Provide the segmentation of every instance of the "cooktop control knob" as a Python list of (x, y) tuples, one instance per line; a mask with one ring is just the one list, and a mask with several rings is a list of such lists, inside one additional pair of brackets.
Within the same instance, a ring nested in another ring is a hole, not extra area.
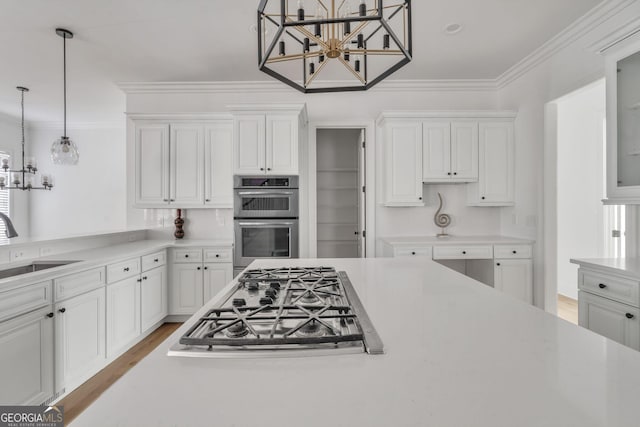
[(262, 299), (261, 297), (259, 301), (260, 305), (269, 305), (273, 304), (273, 300), (271, 298), (267, 297), (263, 297)]
[(273, 282), (270, 284), (270, 288), (275, 289), (273, 290), (279, 291), (281, 288), (281, 286), (279, 282)]
[(270, 298), (273, 300), (275, 300), (277, 293), (276, 289), (270, 288), (265, 291), (265, 296)]
[(234, 298), (232, 302), (232, 305), (235, 307), (241, 307), (246, 305), (246, 303), (245, 299), (241, 298)]
[(257, 282), (250, 282), (246, 283), (246, 288), (251, 291), (255, 291), (259, 289), (259, 286)]

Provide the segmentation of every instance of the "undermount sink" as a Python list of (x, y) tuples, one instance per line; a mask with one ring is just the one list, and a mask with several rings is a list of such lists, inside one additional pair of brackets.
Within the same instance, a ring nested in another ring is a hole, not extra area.
[(61, 266), (77, 262), (79, 261), (38, 261), (22, 266), (0, 270), (0, 279), (3, 279), (17, 276), (43, 270)]

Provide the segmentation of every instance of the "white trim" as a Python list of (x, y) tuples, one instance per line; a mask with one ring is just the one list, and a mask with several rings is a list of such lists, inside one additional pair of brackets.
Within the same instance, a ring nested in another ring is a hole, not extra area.
[(232, 120), (233, 116), (228, 113), (213, 113), (202, 112), (198, 113), (126, 113), (127, 118), (134, 120), (146, 120), (151, 121), (155, 120), (164, 121), (170, 120), (173, 121), (188, 121), (211, 120)]
[(294, 111), (300, 114), (301, 119), (304, 123), (308, 123), (308, 116), (306, 103), (291, 104), (285, 103), (278, 103), (276, 104), (237, 104), (227, 105), (226, 108), (234, 114), (252, 114), (270, 112), (280, 113), (281, 112), (289, 112)]
[(609, 50), (620, 43), (632, 37), (640, 31), (640, 18), (636, 17), (625, 24), (617, 28), (592, 44), (587, 48), (594, 53), (604, 54)]
[(503, 88), (543, 62), (556, 53), (591, 31), (596, 27), (604, 22), (625, 8), (636, 2), (636, 0), (611, 0), (602, 2), (573, 23), (502, 74), (496, 80), (498, 89)]
[(317, 220), (316, 161), (317, 129), (364, 129), (366, 137), (366, 174), (365, 185), (367, 189), (366, 208), (366, 220), (365, 229), (367, 234), (366, 239), (366, 253), (369, 258), (376, 257), (376, 191), (376, 129), (375, 122), (370, 120), (356, 120), (311, 122), (309, 126), (308, 172), (307, 187), (309, 213), (308, 232), (309, 257), (313, 258), (317, 257)]
[(511, 120), (517, 117), (517, 111), (513, 110), (456, 110), (444, 111), (440, 110), (434, 111), (402, 111), (394, 110), (392, 111), (383, 111), (379, 116), (376, 122), (379, 126), (387, 119), (408, 119), (408, 120), (437, 118), (437, 119), (450, 118), (459, 118), (480, 119), (484, 118), (491, 119), (507, 119)]
[[(75, 122), (67, 123), (67, 130), (74, 130), (117, 129), (125, 129), (126, 125), (126, 121), (124, 117), (122, 121), (89, 122)], [(47, 130), (63, 130), (63, 123), (58, 121), (54, 122), (46, 121), (31, 121), (25, 124), (28, 129)]]
[(557, 100), (544, 105), (543, 189), (543, 199), (541, 232), (543, 236), (542, 248), (543, 262), (544, 305), (543, 306), (546, 311), (555, 315), (557, 311), (557, 281), (558, 275), (557, 266), (557, 175), (558, 113)]

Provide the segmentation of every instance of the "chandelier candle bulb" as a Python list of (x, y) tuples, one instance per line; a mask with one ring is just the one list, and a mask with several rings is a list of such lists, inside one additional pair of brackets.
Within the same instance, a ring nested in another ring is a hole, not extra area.
[(313, 75), (315, 71), (315, 65), (314, 63), (310, 63), (309, 66), (309, 75)]
[(389, 34), (385, 34), (383, 37), (383, 49), (389, 49), (390, 47), (390, 36)]
[(355, 64), (354, 68), (356, 72), (360, 72), (360, 61), (361, 60), (357, 59), (355, 60)]
[(319, 38), (322, 37), (321, 23), (317, 23), (313, 26), (315, 27), (314, 35)]
[(304, 53), (308, 53), (310, 50), (310, 42), (309, 38), (304, 38), (303, 43), (303, 49)]
[(358, 34), (357, 39), (357, 47), (360, 49), (364, 48), (364, 35), (362, 34)]
[(304, 6), (302, 1), (300, 0), (298, 0), (297, 5), (298, 8), (297, 13), (298, 21), (304, 21)]
[(21, 184), (20, 175), (16, 173), (14, 173), (13, 176), (13, 181), (12, 181), (14, 185), (19, 185)]
[(4, 169), (8, 169), (9, 167), (9, 159), (5, 158), (3, 158), (2, 161), (2, 166)]
[(366, 2), (365, 0), (361, 0), (360, 4), (359, 5), (359, 15), (362, 17), (366, 16)]
[(280, 41), (279, 44), (279, 55), (281, 56), (285, 56), (285, 43), (284, 41)]
[(346, 36), (350, 34), (351, 32), (351, 26), (349, 21), (345, 22), (344, 23), (344, 29), (343, 34)]
[(320, 54), (318, 58), (319, 62), (320, 63), (324, 62), (325, 58), (324, 54)]

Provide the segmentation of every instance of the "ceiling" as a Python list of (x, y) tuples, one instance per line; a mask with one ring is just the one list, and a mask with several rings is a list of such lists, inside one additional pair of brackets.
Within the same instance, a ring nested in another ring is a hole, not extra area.
[[(67, 42), (68, 64), (69, 121), (73, 122), (118, 120), (124, 107), (124, 97), (115, 82), (218, 81), (255, 81), (272, 79), (257, 70), (257, 36), (249, 29), (256, 20), (257, 0), (2, 0), (0, 6), (0, 113), (19, 117), (19, 94), (14, 86), (23, 85), (31, 89), (25, 101), (27, 121), (56, 121), (62, 119), (62, 39), (53, 32), (58, 25), (75, 32), (75, 37)], [(412, 2), (413, 20), (414, 60), (390, 78), (398, 79), (494, 79), (599, 3), (600, 0), (416, 0)], [(446, 35), (443, 29), (449, 23), (462, 23), (463, 30), (455, 35)]]

